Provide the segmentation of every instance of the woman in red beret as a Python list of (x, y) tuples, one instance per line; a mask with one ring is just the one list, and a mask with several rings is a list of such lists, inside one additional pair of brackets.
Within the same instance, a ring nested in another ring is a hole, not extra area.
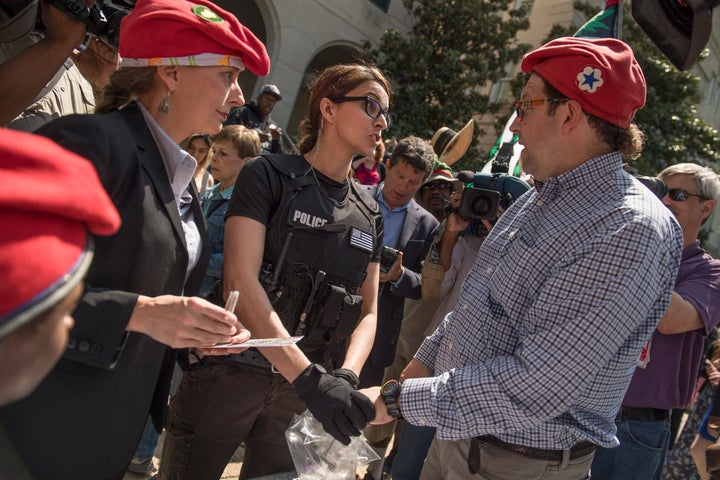
[(100, 479), (121, 478), (139, 442), (148, 414), (159, 431), (164, 424), (170, 381), (178, 348), (210, 346), (218, 342), (243, 342), (250, 337), (234, 314), (194, 296), (202, 283), (208, 260), (208, 243), (193, 177), (197, 161), (177, 145), (192, 133), (217, 134), (231, 107), (245, 103), (236, 79), (241, 69), (248, 68), (256, 75), (266, 75), (270, 64), (263, 44), (233, 16), (207, 0), (139, 0), (134, 10), (121, 21), (119, 55), (124, 59), (120, 69), (114, 73), (95, 114), (63, 117), (45, 126), (38, 133), (91, 160), (123, 223), (116, 235), (96, 239), (95, 259), (87, 275), (85, 291), (73, 315), (75, 322), (63, 359), (30, 397), (2, 409), (0, 416), (20, 454), (36, 479)]

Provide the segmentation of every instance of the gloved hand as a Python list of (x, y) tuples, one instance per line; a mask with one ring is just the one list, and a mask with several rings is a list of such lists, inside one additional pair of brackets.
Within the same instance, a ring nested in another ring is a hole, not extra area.
[(347, 382), (353, 389), (357, 390), (360, 382), (358, 376), (352, 370), (343, 368), (333, 369), (333, 376), (337, 378), (341, 379)]
[(375, 410), (374, 405), (369, 398), (353, 389), (347, 382), (326, 373), (322, 367), (316, 364), (310, 364), (296, 379), (292, 384), (296, 392), (316, 419), (320, 421), (325, 431), (345, 445), (349, 445), (351, 436), (358, 436), (360, 432), (375, 416)]

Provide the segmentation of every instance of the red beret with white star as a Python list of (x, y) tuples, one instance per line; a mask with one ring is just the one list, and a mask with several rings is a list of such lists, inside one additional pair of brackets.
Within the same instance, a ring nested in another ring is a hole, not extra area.
[(265, 47), (253, 33), (239, 22), (235, 15), (206, 0), (138, 0), (134, 9), (121, 20), (119, 52), (122, 59), (121, 67), (130, 67), (163, 65), (222, 66), (229, 65), (248, 69), (257, 76), (264, 76), (269, 72), (270, 62)]
[(536, 50), (525, 55), (520, 66), (524, 73), (535, 72), (556, 89), (568, 98), (579, 102), (586, 111), (615, 125), (625, 128), (629, 126), (636, 112), (644, 106), (646, 95), (646, 82), (642, 71), (631, 49), (626, 43), (612, 38), (596, 39), (572, 37), (564, 37), (553, 40)]

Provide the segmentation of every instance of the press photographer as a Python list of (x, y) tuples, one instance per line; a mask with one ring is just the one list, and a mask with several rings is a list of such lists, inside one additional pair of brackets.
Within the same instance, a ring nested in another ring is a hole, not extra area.
[(501, 173), (476, 173), (471, 186), (466, 187), (462, 192), (455, 192), (451, 197), (450, 202), (447, 207), (447, 215), (456, 214), (451, 221), (465, 224), (464, 231), (483, 236), (492, 228), (500, 214), (515, 200), (530, 188), (528, 184), (518, 178)]
[[(10, 128), (27, 131), (33, 131), (54, 118), (72, 113), (92, 113), (95, 105), (95, 92), (100, 92), (108, 82), (110, 74), (117, 69), (118, 56), (113, 49), (95, 35), (81, 48), (88, 32), (85, 21), (74, 20), (51, 2), (44, 0), (5, 0), (0, 6), (0, 91), (14, 93), (0, 97), (0, 123)], [(94, 0), (88, 0), (75, 5), (88, 9), (96, 4)]]
[(94, 36), (117, 51), (119, 44), (119, 33), (121, 19), (131, 11), (135, 4), (135, 0), (101, 0), (89, 6), (82, 0), (52, 0), (52, 4), (73, 20), (86, 22), (87, 34)]

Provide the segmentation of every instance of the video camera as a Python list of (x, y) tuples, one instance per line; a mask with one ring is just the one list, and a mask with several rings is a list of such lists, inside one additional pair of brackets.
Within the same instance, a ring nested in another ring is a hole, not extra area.
[(639, 181), (657, 196), (657, 198), (662, 199), (668, 193), (668, 189), (666, 185), (659, 177), (655, 177), (640, 175), (639, 174), (637, 169), (627, 164), (623, 164), (623, 169), (634, 177)]
[(82, 0), (51, 0), (52, 4), (72, 19), (85, 22), (88, 34), (93, 35), (117, 51), (119, 44), (120, 21), (134, 8), (136, 0), (98, 0), (92, 7), (88, 7)]
[(471, 221), (484, 219), (494, 223), (497, 217), (498, 207), (506, 208), (530, 188), (529, 184), (518, 178), (502, 173), (487, 173), (477, 172), (474, 177), (471, 187), (466, 187), (463, 191), (459, 207), (455, 209), (449, 209), (448, 213), (456, 213), (465, 219)]

